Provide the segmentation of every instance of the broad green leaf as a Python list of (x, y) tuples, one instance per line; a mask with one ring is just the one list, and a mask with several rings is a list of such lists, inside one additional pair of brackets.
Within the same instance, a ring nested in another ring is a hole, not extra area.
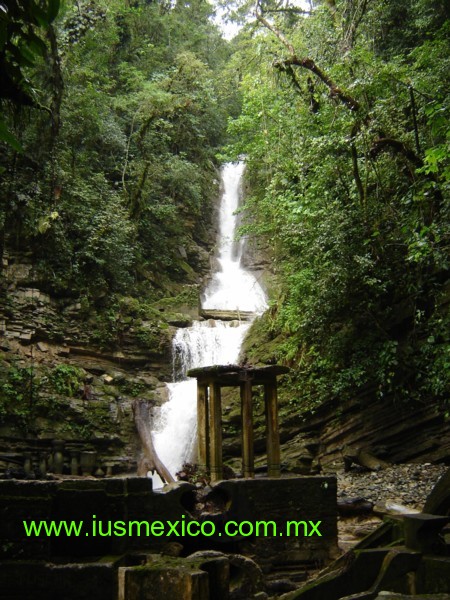
[(23, 154), (23, 148), (20, 143), (15, 137), (15, 136), (10, 133), (5, 123), (0, 119), (0, 140), (6, 143), (10, 146), (15, 150)]
[(40, 6), (33, 2), (29, 8), (29, 10), (32, 16), (39, 25), (44, 28), (47, 28), (49, 24), (47, 13)]
[(49, 23), (53, 22), (57, 16), (60, 8), (60, 0), (49, 0), (49, 4), (47, 14), (47, 18)]

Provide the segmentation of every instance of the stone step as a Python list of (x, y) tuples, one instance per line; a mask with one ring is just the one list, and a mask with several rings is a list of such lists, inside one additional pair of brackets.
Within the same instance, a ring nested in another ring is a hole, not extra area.
[(284, 580), (286, 579), (296, 583), (305, 581), (307, 578), (307, 571), (306, 566), (298, 563), (291, 564), (287, 563), (283, 565), (276, 565), (272, 571), (266, 577), (268, 581), (280, 580)]

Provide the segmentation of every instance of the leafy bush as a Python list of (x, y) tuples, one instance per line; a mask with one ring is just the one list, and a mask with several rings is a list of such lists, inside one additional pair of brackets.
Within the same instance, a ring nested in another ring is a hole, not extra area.
[(70, 397), (74, 397), (79, 391), (84, 379), (84, 372), (79, 368), (64, 364), (58, 364), (49, 372), (48, 379), (50, 385), (58, 394)]

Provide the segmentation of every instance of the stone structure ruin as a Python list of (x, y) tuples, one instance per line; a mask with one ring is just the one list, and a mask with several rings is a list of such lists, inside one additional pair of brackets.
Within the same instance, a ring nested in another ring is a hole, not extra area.
[[(304, 579), (307, 571), (328, 563), (337, 553), (336, 479), (332, 477), (308, 477), (245, 479), (218, 482), (206, 495), (204, 501), (215, 506), (214, 513), (196, 510), (196, 486), (186, 483), (173, 484), (164, 491), (153, 491), (151, 479), (135, 478), (74, 479), (47, 481), (0, 480), (0, 586), (2, 599), (30, 598), (34, 600), (95, 598), (99, 600), (161, 600), (169, 597), (185, 600), (229, 600), (232, 589), (235, 598), (255, 599), (272, 585), (268, 580), (285, 578), (288, 572)], [(209, 520), (215, 524), (215, 534), (210, 537), (137, 535), (92, 535), (93, 514), (107, 532), (109, 522), (184, 522)], [(226, 521), (273, 521), (284, 532), (287, 520), (298, 521), (302, 519), (320, 521), (321, 536), (226, 536), (223, 531)], [(23, 524), (32, 521), (84, 521), (80, 536), (27, 536)]]
[(193, 369), (187, 372), (189, 376), (197, 378), (197, 406), (198, 462), (199, 468), (207, 470), (211, 475), (211, 482), (223, 479), (222, 448), (221, 387), (228, 386), (239, 387), (241, 400), (241, 420), (243, 477), (252, 479), (255, 474), (254, 453), (252, 386), (262, 385), (264, 389), (268, 473), (268, 477), (280, 477), (280, 449), (277, 396), (277, 376), (289, 372), (289, 368), (277, 365), (260, 367), (248, 367), (233, 365), (218, 365)]

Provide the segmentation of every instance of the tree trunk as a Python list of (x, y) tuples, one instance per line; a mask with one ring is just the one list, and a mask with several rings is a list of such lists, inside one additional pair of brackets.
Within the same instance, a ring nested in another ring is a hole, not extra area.
[(260, 23), (274, 34), (287, 49), (290, 55), (288, 58), (275, 60), (274, 65), (278, 70), (286, 71), (292, 76), (292, 67), (297, 66), (308, 70), (314, 74), (329, 88), (331, 96), (337, 98), (352, 111), (358, 111), (359, 107), (358, 101), (336, 84), (327, 73), (320, 68), (311, 58), (305, 57), (298, 57), (293, 45), (278, 28), (264, 17), (262, 7), (258, 0), (255, 11), (255, 16)]
[(164, 483), (170, 483), (175, 481), (168, 470), (159, 458), (154, 447), (150, 426), (150, 422), (148, 406), (144, 401), (135, 401), (133, 405), (133, 410), (136, 427), (140, 437), (143, 448), (143, 455), (138, 464), (138, 476), (145, 476), (148, 471), (156, 472)]

